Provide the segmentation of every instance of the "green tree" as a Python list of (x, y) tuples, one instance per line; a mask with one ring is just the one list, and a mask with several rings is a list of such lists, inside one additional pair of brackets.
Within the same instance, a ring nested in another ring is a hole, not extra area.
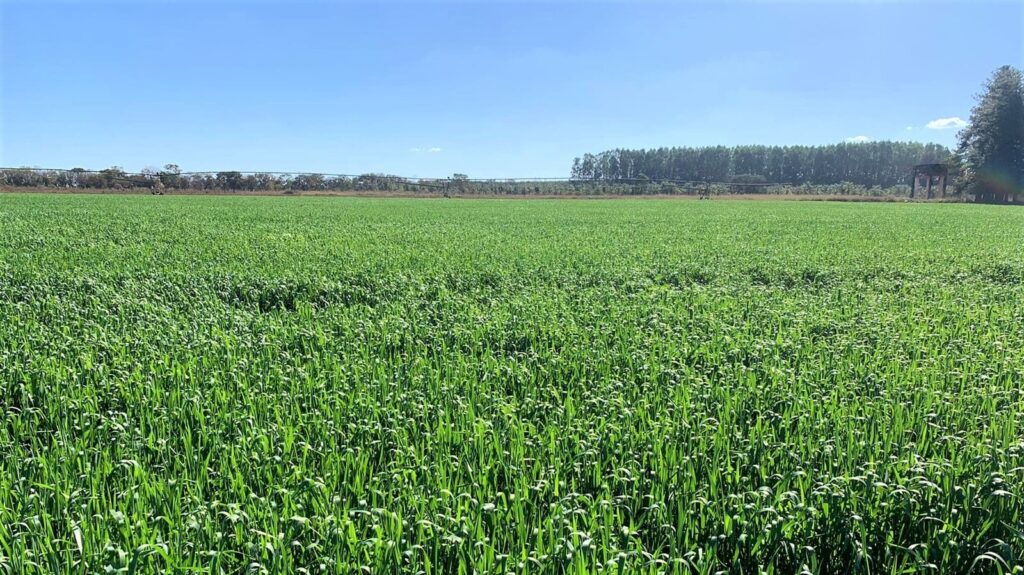
[(181, 175), (181, 170), (177, 164), (166, 164), (163, 169), (157, 175), (162, 184), (166, 187), (171, 188), (177, 188), (182, 187), (180, 173)]
[(911, 142), (878, 142), (820, 146), (766, 146), (756, 145), (732, 147), (662, 148), (647, 150), (614, 149), (595, 154), (586, 154), (574, 161), (571, 174), (573, 180), (633, 181), (643, 174), (653, 181), (667, 180), (729, 182), (732, 175), (762, 175), (767, 183), (799, 185), (803, 184), (830, 185), (848, 182), (868, 187), (873, 186), (886, 187), (905, 184), (910, 167), (918, 163), (943, 162), (951, 155), (942, 145)]
[(454, 173), (450, 179), (450, 185), (451, 189), (460, 193), (464, 193), (468, 191), (470, 186), (469, 178), (466, 174), (458, 173)]
[(1020, 200), (1024, 186), (1024, 76), (1020, 70), (1010, 66), (1002, 66), (992, 75), (972, 112), (968, 127), (961, 131), (958, 151), (963, 163), (963, 174), (967, 181), (967, 189), (973, 193), (977, 202), (1003, 202)]
[(120, 188), (124, 187), (126, 178), (126, 172), (119, 166), (114, 166), (100, 171), (101, 183), (101, 187), (114, 188)]
[(243, 177), (241, 173), (237, 171), (228, 171), (224, 172), (218, 172), (216, 175), (216, 188), (223, 190), (238, 190), (243, 189)]

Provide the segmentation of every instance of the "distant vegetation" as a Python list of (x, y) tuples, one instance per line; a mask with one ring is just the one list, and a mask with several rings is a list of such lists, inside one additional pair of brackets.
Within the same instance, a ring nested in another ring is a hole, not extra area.
[(847, 181), (826, 185), (803, 184), (795, 186), (770, 183), (761, 175), (739, 175), (715, 182), (671, 180), (656, 180), (644, 177), (629, 179), (565, 179), (557, 180), (471, 179), (461, 173), (442, 179), (415, 179), (383, 174), (367, 174), (356, 176), (313, 174), (244, 173), (236, 171), (200, 173), (183, 173), (176, 165), (168, 164), (164, 169), (130, 173), (117, 166), (95, 172), (82, 169), (63, 170), (23, 168), (0, 169), (0, 186), (11, 188), (32, 188), (78, 190), (149, 190), (154, 192), (223, 193), (369, 193), (373, 192), (432, 195), (595, 196), (769, 194), (868, 196), (908, 196), (910, 188), (905, 183), (888, 187), (858, 185)]
[(803, 186), (852, 186), (870, 189), (885, 189), (907, 183), (913, 165), (927, 163), (948, 164), (953, 185), (950, 192), (984, 202), (1024, 202), (1024, 73), (1011, 66), (1003, 66), (994, 72), (979, 96), (968, 127), (959, 134), (959, 145), (955, 153), (938, 144), (886, 141), (815, 146), (751, 146), (678, 147), (650, 149), (615, 149), (574, 159), (571, 178), (578, 181), (669, 180), (698, 180), (743, 183), (762, 183)]
[(950, 161), (952, 153), (942, 145), (905, 142), (872, 142), (823, 146), (757, 146), (686, 148), (662, 148), (651, 150), (614, 150), (575, 159), (570, 178), (561, 180), (473, 179), (462, 173), (439, 179), (417, 179), (385, 174), (347, 175), (224, 171), (214, 172), (185, 172), (175, 164), (131, 174), (117, 166), (97, 171), (78, 168), (67, 170), (22, 168), (0, 169), (0, 186), (79, 189), (150, 189), (156, 191), (294, 193), (307, 192), (376, 192), (466, 195), (580, 195), (781, 194), (908, 197), (911, 166), (921, 163)]
[(166, 164), (162, 170), (148, 169), (133, 174), (118, 166), (97, 171), (75, 168), (71, 170), (22, 168), (0, 169), (0, 185), (15, 187), (39, 187), (97, 189), (114, 189), (147, 188), (169, 190), (214, 191), (249, 191), (272, 192), (297, 191), (397, 191), (415, 187), (428, 189), (435, 184), (419, 183), (403, 177), (381, 174), (367, 174), (356, 176), (338, 176), (323, 174), (291, 174), (260, 172), (246, 173), (235, 171), (203, 172), (184, 172), (175, 164)]
[(805, 185), (831, 185), (845, 183), (866, 187), (890, 187), (909, 182), (911, 168), (916, 164), (948, 161), (951, 151), (938, 144), (882, 141), (863, 143), (847, 143), (823, 146), (771, 146), (755, 145), (731, 147), (720, 146), (695, 148), (683, 147), (632, 150), (618, 149), (602, 152), (596, 155), (587, 154), (573, 162), (572, 178), (582, 180), (611, 180), (636, 179), (666, 180), (757, 181), (778, 184)]

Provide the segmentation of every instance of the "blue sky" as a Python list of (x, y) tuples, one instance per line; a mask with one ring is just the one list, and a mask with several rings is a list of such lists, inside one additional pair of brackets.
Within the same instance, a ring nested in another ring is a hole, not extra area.
[(348, 173), (381, 172), (430, 178), (463, 171), (473, 177), (567, 176), (573, 157), (614, 147), (695, 146), (721, 144), (825, 144), (858, 137), (955, 143), (956, 118), (966, 119), (984, 80), (1001, 64), (1021, 66), (1024, 55), (1024, 3), (1016, 2), (706, 3), (565, 3), (423, 2), (413, 3), (241, 2), (0, 2), (0, 165), (101, 168), (117, 164), (131, 170), (173, 162), (188, 170), (268, 170)]

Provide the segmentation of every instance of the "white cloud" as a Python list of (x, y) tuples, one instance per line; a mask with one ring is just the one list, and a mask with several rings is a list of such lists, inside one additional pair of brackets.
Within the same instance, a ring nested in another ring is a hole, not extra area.
[(440, 153), (443, 149), (439, 147), (413, 147), (415, 148), (410, 148), (409, 152), (416, 153)]
[(845, 143), (863, 143), (870, 142), (871, 138), (867, 136), (863, 135), (857, 135), (859, 136), (850, 137), (845, 139)]
[(904, 129), (907, 131), (913, 131), (914, 129), (914, 127), (912, 126), (908, 126)]
[(925, 127), (929, 129), (940, 130), (954, 128), (964, 128), (968, 123), (959, 117), (950, 117), (948, 118), (938, 118), (927, 123)]

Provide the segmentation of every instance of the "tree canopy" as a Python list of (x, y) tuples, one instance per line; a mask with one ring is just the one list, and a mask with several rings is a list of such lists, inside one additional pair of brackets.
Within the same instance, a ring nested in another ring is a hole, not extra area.
[(770, 184), (813, 185), (828, 185), (846, 182), (868, 187), (875, 186), (887, 187), (907, 183), (914, 164), (946, 161), (952, 154), (942, 145), (907, 142), (880, 141), (863, 143), (845, 143), (822, 146), (774, 146), (754, 145), (730, 147), (680, 147), (649, 149), (616, 149), (596, 154), (587, 154), (575, 160), (572, 169), (572, 178), (586, 180), (624, 180), (643, 179), (728, 182), (736, 178), (747, 179), (755, 176)]
[(968, 190), (972, 191), (977, 201), (990, 202), (1016, 201), (1021, 198), (1024, 187), (1024, 73), (1011, 66), (1001, 66), (989, 79), (972, 112), (969, 125), (960, 134), (959, 155)]

